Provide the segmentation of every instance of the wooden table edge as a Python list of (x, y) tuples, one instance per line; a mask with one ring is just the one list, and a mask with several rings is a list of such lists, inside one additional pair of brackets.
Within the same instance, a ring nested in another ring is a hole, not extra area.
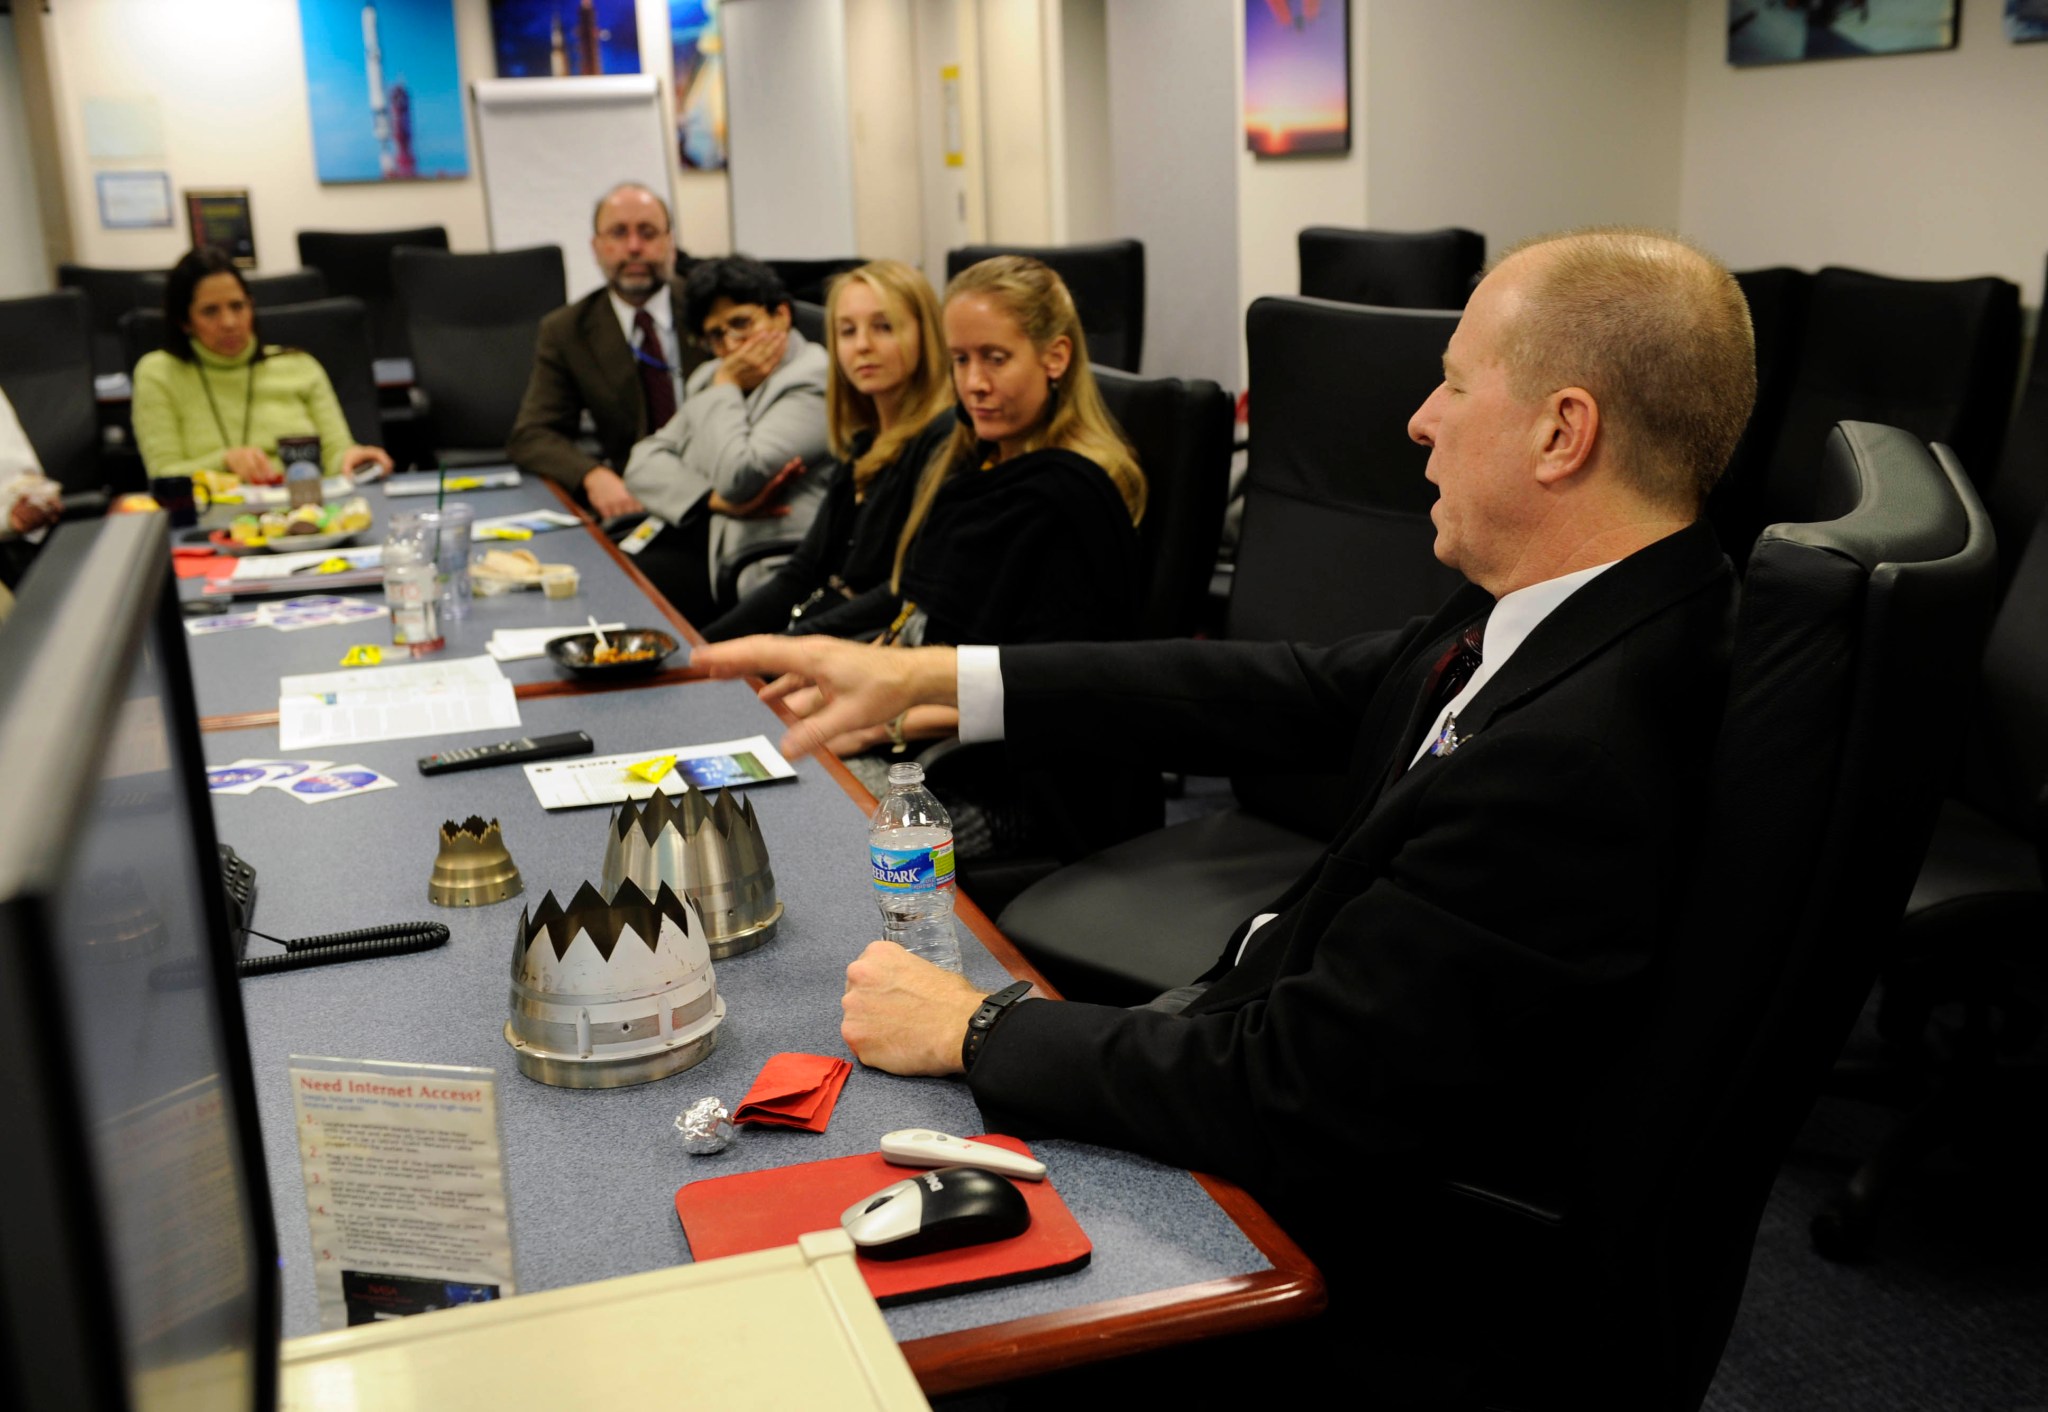
[[(942, 1395), (1186, 1342), (1182, 1328), (1200, 1319), (1204, 1337), (1247, 1332), (1313, 1317), (1327, 1305), (1321, 1273), (1262, 1207), (1236, 1183), (1201, 1173), (1190, 1173), (1273, 1268), (909, 1341), (899, 1345), (927, 1394)], [(957, 894), (955, 913), (1009, 974), (1032, 982), (1047, 998), (1063, 998), (970, 897)], [(706, 641), (559, 484), (544, 482), (688, 643), (702, 646)], [(712, 679), (699, 669), (685, 667), (600, 686), (575, 680), (523, 683), (513, 693), (522, 700), (652, 688)], [(817, 753), (811, 757), (857, 806), (870, 814), (879, 801), (837, 757)], [(225, 731), (276, 725), (279, 712), (270, 710), (202, 718), (201, 731)], [(780, 701), (766, 703), (787, 726), (798, 720)]]

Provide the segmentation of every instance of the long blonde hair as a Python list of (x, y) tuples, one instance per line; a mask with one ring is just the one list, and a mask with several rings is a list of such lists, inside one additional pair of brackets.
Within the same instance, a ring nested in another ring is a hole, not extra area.
[[(1048, 403), (1051, 415), (1024, 438), (1024, 452), (1059, 447), (1094, 461), (1110, 478), (1135, 524), (1142, 520), (1147, 498), (1146, 481), (1135, 455), (1103, 401), (1088, 356), (1085, 336), (1070, 292), (1058, 274), (1037, 259), (1004, 254), (962, 269), (947, 285), (944, 304), (972, 295), (987, 295), (1013, 320), (1040, 354), (1061, 335), (1071, 344), (1071, 359)], [(964, 465), (977, 442), (971, 423), (963, 418), (950, 438), (937, 450), (920, 479), (897, 548), (891, 587), (900, 593), (904, 563), (939, 491), (956, 466)]]
[[(827, 392), (828, 437), (834, 455), (844, 462), (851, 456), (854, 439), (863, 430), (877, 433), (868, 451), (850, 464), (856, 495), (863, 494), (876, 475), (895, 460), (905, 443), (951, 404), (953, 395), (937, 300), (923, 274), (900, 260), (886, 259), (869, 263), (833, 279), (826, 302), (826, 348), (829, 366)], [(838, 309), (841, 294), (853, 280), (867, 285), (898, 332), (914, 327), (917, 333), (918, 353), (893, 426), (883, 432), (873, 398), (852, 386), (837, 357)]]

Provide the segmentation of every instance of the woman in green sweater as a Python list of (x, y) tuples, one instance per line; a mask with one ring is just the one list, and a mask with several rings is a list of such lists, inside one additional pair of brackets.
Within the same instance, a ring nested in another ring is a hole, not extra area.
[(389, 473), (392, 459), (381, 448), (356, 444), (328, 378), (316, 359), (304, 352), (263, 346), (256, 333), (252, 302), (241, 276), (225, 251), (206, 247), (187, 253), (169, 273), (165, 306), (165, 347), (142, 356), (133, 373), (132, 421), (138, 448), (149, 476), (188, 476), (199, 470), (225, 470), (250, 483), (274, 483), (283, 477), (277, 454), (280, 437), (318, 436), (324, 473), (332, 475), (370, 466)]

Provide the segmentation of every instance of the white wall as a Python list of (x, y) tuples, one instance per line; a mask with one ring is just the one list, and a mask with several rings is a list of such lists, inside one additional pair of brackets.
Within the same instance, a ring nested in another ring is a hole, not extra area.
[(843, 254), (918, 262), (922, 257), (921, 189), (918, 146), (919, 116), (916, 95), (915, 38), (910, 0), (846, 0), (845, 14), (857, 247)]
[(21, 92), (18, 57), (13, 26), (0, 17), (0, 299), (41, 293), (49, 288), (51, 272), (47, 262)]
[(1352, 146), (1348, 154), (1260, 159), (1248, 150), (1243, 132), (1244, 6), (1233, 4), (1235, 104), (1232, 137), (1238, 171), (1240, 308), (1265, 295), (1299, 293), (1297, 234), (1303, 226), (1322, 224), (1359, 227), (1367, 222), (1367, 164), (1366, 90), (1369, 19), (1365, 0), (1353, 0), (1351, 19), (1352, 96), (1351, 101)]
[[(50, 39), (59, 146), (78, 262), (133, 267), (168, 266), (190, 243), (181, 212), (171, 230), (107, 231), (99, 226), (93, 176), (98, 169), (168, 169), (173, 187), (246, 186), (251, 190), (258, 258), (266, 270), (296, 266), (295, 232), (302, 228), (365, 229), (442, 223), (456, 250), (486, 249), (487, 231), (472, 134), (470, 178), (454, 181), (322, 186), (315, 173), (298, 5), (292, 0), (59, 0), (44, 19)], [(89, 98), (155, 96), (163, 118), (166, 157), (95, 165), (86, 150), (81, 106)], [(697, 254), (731, 249), (725, 174), (675, 173), (676, 218), (684, 246)], [(487, 0), (455, 0), (458, 55), (464, 81), (495, 74)], [(643, 71), (659, 75), (672, 130), (673, 82), (666, 0), (637, 0)], [(609, 181), (594, 173), (593, 198)]]
[(853, 253), (856, 241), (844, 5), (841, 0), (729, 0), (720, 10), (727, 84), (734, 241), (746, 253), (764, 259), (834, 259)]
[[(175, 193), (189, 187), (247, 187), (251, 192), (256, 250), (262, 269), (279, 270), (297, 266), (295, 232), (302, 228), (364, 229), (443, 224), (457, 250), (486, 248), (484, 206), (472, 150), (472, 176), (460, 180), (322, 187), (315, 174), (298, 5), (281, 0), (65, 0), (48, 14), (60, 150), (79, 263), (140, 268), (170, 265), (190, 244), (181, 206), (172, 229), (108, 232), (98, 222), (94, 172), (118, 167), (168, 170)], [(85, 100), (154, 95), (162, 117), (166, 157), (96, 165), (87, 152), (82, 112)], [(493, 72), (487, 13), (481, 0), (457, 6), (457, 39), (462, 71), (469, 76)]]
[(1683, 227), (1737, 268), (1785, 263), (1811, 269), (1838, 263), (1896, 276), (1949, 278), (1995, 273), (2022, 285), (2027, 304), (2041, 303), (2044, 253), (2048, 253), (2048, 44), (2013, 45), (2004, 38), (1997, 4), (1971, 3), (1962, 17), (1958, 50), (1738, 69), (1725, 64), (1725, 0), (1691, 0), (1687, 35), (1683, 181), (1680, 208)]
[(987, 240), (1004, 245), (1044, 245), (1052, 242), (1052, 160), (1048, 145), (1047, 60), (1042, 0), (979, 0), (977, 19), (982, 100)]
[(1052, 68), (1057, 80), (1056, 138), (1062, 176), (1052, 192), (1055, 243), (1087, 243), (1113, 237), (1114, 186), (1110, 164), (1109, 69), (1106, 0), (1058, 0), (1054, 8), (1057, 21), (1059, 60)]
[(1241, 0), (1113, 0), (1106, 13), (1110, 80), (1108, 131), (1114, 198), (1111, 235), (1136, 237), (1145, 243), (1147, 264), (1147, 328), (1142, 370), (1145, 374), (1208, 377), (1232, 389), (1242, 386), (1239, 353), (1242, 305), (1238, 294), (1240, 190), (1236, 149), (1241, 140), (1237, 92), (1240, 64), (1231, 15), (1240, 12)]
[[(1371, 226), (1395, 230), (1463, 226), (1483, 232), (1493, 253), (1526, 236), (1575, 225), (1620, 222), (1669, 227), (1679, 224), (1686, 0), (1545, 0), (1539, 4), (1502, 4), (1495, 0), (1362, 0), (1369, 32), (1366, 72), (1367, 208)], [(1700, 0), (1692, 9), (1715, 8), (1725, 16), (1726, 0)]]

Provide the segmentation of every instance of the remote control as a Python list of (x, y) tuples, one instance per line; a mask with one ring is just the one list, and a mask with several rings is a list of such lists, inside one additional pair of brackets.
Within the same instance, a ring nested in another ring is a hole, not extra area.
[(880, 1143), (880, 1153), (893, 1165), (920, 1167), (970, 1165), (1011, 1177), (1041, 1181), (1048, 1171), (1044, 1163), (1005, 1148), (922, 1129), (904, 1129), (885, 1134)]
[(418, 758), (418, 768), (423, 775), (434, 775), (508, 764), (522, 763), (593, 753), (593, 741), (585, 732), (575, 731), (535, 738), (521, 738), (479, 746), (458, 748)]

